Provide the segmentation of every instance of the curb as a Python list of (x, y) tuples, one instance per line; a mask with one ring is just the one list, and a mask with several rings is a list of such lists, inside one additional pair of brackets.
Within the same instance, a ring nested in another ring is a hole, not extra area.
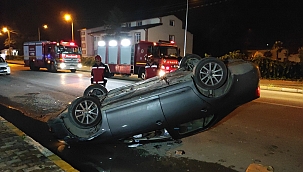
[(15, 133), (19, 136), (28, 144), (32, 146), (39, 151), (43, 155), (63, 170), (67, 172), (79, 172), (79, 171), (75, 169), (69, 164), (56, 155), (52, 152), (46, 148), (44, 147), (33, 139), (25, 134), (24, 132), (19, 129), (11, 123), (7, 121), (2, 117), (0, 115), (0, 121), (14, 133)]
[(299, 93), (303, 94), (303, 90), (299, 89), (291, 88), (286, 88), (271, 86), (261, 86), (263, 85), (260, 86), (261, 90), (268, 90), (277, 91), (286, 92)]

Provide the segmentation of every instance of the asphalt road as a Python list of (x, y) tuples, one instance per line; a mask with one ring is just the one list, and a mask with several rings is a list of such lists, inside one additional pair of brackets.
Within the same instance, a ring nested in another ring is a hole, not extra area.
[[(67, 104), (77, 96), (81, 96), (83, 91), (89, 84), (89, 74), (84, 72), (71, 73), (67, 72), (53, 73), (42, 71), (33, 71), (18, 65), (11, 65), (13, 73), (9, 76), (1, 76), (1, 82), (0, 86), (2, 98), (1, 103), (22, 110), (24, 114), (14, 111), (15, 115), (11, 115), (12, 111), (6, 111), (6, 118), (10, 118), (12, 123), (15, 123), (29, 135), (60, 155), (68, 162), (80, 168), (95, 170), (106, 169), (129, 169), (129, 171), (140, 171), (144, 170), (159, 171), (188, 171), (215, 171), (234, 171), (244, 171), (250, 164), (255, 163), (273, 166), (275, 171), (296, 172), (303, 171), (302, 157), (303, 153), (303, 127), (303, 118), (302, 114), (303, 106), (303, 94), (261, 90), (261, 98), (240, 107), (233, 112), (213, 128), (205, 132), (183, 139), (181, 144), (171, 143), (148, 143), (136, 148), (129, 148), (120, 143), (102, 144), (89, 143), (70, 147), (60, 144), (49, 135), (45, 122), (51, 117), (57, 114), (65, 108)], [(111, 79), (108, 83), (108, 88), (112, 89), (131, 82)], [(183, 150), (186, 154), (179, 156), (174, 154), (176, 150)]]

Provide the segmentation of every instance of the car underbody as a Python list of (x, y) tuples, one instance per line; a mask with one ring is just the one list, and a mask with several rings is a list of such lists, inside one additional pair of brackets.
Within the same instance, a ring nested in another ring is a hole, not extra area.
[(68, 142), (95, 140), (102, 142), (112, 139), (118, 139), (127, 141), (132, 140), (178, 139), (190, 136), (206, 130), (213, 126), (238, 107), (259, 97), (259, 71), (255, 64), (242, 60), (236, 60), (232, 59), (223, 61), (214, 57), (202, 58), (193, 54), (184, 57), (181, 62), (178, 70), (167, 74), (162, 77), (155, 77), (118, 88), (109, 91), (101, 85), (97, 84), (90, 85), (84, 92), (83, 97), (77, 98), (57, 117), (48, 121), (50, 129), (58, 139), (62, 139)]

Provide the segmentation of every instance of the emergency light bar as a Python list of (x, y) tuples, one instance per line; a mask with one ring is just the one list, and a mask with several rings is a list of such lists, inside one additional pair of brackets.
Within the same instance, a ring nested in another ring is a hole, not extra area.
[(64, 46), (74, 46), (77, 45), (73, 42), (69, 42), (61, 41), (60, 44)]

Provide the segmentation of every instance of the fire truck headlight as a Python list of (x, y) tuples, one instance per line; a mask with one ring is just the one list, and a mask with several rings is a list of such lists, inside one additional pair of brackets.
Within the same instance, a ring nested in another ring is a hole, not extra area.
[(78, 68), (82, 68), (82, 64), (80, 62), (77, 66)]
[(66, 68), (66, 64), (65, 63), (61, 63), (60, 66), (61, 70), (62, 69)]
[(117, 41), (116, 40), (113, 40), (109, 41), (109, 46), (117, 46)]
[(121, 45), (124, 46), (129, 46), (131, 43), (129, 39), (124, 39), (122, 40), (121, 41)]
[(164, 70), (160, 70), (159, 73), (159, 74), (160, 77), (164, 76), (166, 72)]
[(99, 41), (98, 44), (98, 46), (105, 46), (106, 45), (105, 41)]

